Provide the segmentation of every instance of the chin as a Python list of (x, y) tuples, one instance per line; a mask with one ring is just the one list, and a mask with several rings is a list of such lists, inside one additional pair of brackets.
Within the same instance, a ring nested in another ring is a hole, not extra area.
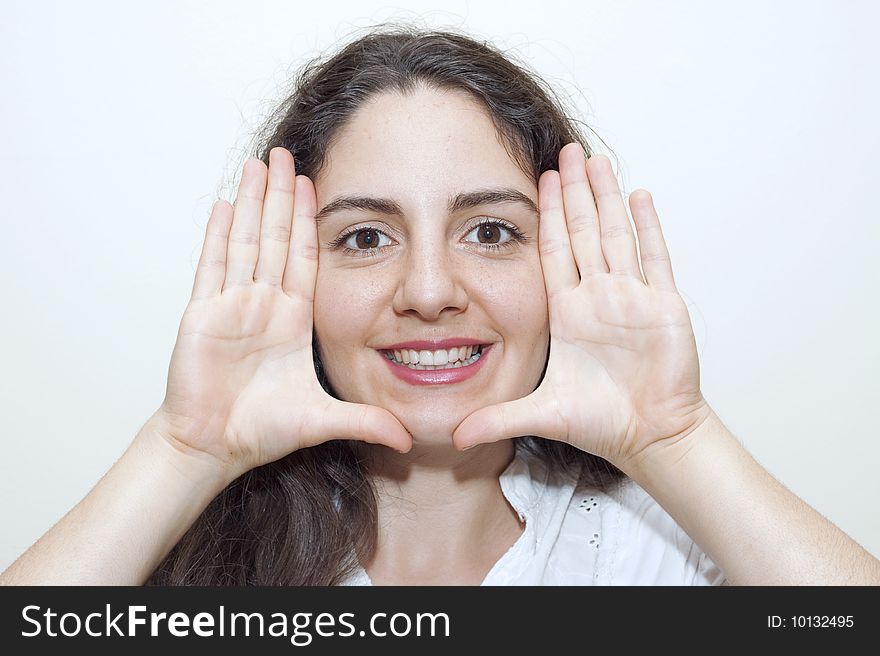
[(454, 430), (464, 418), (464, 415), (460, 417), (427, 417), (423, 415), (415, 417), (410, 416), (406, 413), (394, 413), (397, 418), (410, 433), (415, 444), (424, 445), (451, 445)]
[(402, 422), (412, 436), (414, 443), (422, 445), (452, 445), (452, 440), (453, 432), (458, 424), (451, 424), (445, 423), (441, 425), (425, 423), (421, 423), (417, 425), (407, 422)]

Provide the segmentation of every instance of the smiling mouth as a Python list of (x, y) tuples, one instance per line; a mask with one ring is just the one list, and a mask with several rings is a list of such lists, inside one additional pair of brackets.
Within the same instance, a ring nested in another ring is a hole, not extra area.
[(403, 349), (391, 351), (382, 351), (383, 355), (394, 363), (415, 370), (439, 370), (460, 368), (471, 366), (480, 359), (485, 345), (476, 345), (472, 346), (465, 346), (437, 351), (418, 351), (410, 349)]

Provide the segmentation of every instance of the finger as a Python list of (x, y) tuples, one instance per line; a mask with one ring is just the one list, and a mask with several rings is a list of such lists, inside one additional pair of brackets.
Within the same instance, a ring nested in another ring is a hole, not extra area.
[(611, 274), (632, 276), (642, 281), (636, 250), (635, 238), (610, 161), (605, 155), (594, 155), (587, 160), (586, 166), (599, 213), (602, 250)]
[(307, 177), (299, 174), (295, 179), (294, 207), (291, 237), (287, 263), (283, 279), (283, 289), (289, 296), (300, 299), (308, 303), (313, 303), (318, 261), (318, 238), (315, 218), (317, 201), (313, 182)]
[(276, 147), (271, 150), (269, 155), (268, 186), (262, 210), (259, 253), (253, 281), (261, 281), (271, 286), (281, 287), (282, 279), (288, 256), (294, 201), (295, 167), (293, 156), (286, 148)]
[(538, 196), (540, 216), (539, 229), (539, 250), (548, 299), (562, 292), (575, 288), (580, 281), (575, 261), (572, 254), (569, 236), (565, 218), (559, 172), (549, 169), (540, 176)]
[(581, 278), (596, 273), (608, 273), (608, 267), (602, 252), (600, 231), (599, 216), (586, 171), (586, 160), (582, 146), (577, 143), (570, 143), (561, 149), (559, 157), (559, 170), (561, 181), (564, 210), (573, 253)]
[(318, 437), (319, 442), (332, 439), (355, 440), (384, 445), (404, 453), (411, 449), (412, 439), (409, 433), (397, 419), (388, 411), (376, 406), (339, 401), (334, 399), (324, 414), (324, 434)]
[(537, 392), (523, 398), (482, 408), (468, 415), (456, 428), (453, 433), (453, 443), (456, 448), (463, 450), (479, 444), (490, 443), (505, 439), (531, 435), (546, 437), (552, 439), (561, 439), (558, 426), (554, 425), (553, 416), (538, 400)]
[(676, 290), (669, 254), (652, 198), (650, 193), (645, 190), (637, 190), (630, 194), (629, 203), (637, 230), (643, 271), (648, 285), (672, 292)]
[(250, 159), (244, 165), (242, 175), (234, 205), (234, 216), (228, 243), (227, 266), (224, 288), (253, 282), (254, 271), (259, 252), (259, 236), (263, 202), (265, 194), (268, 171), (266, 165), (258, 159)]
[(214, 204), (206, 228), (206, 234), (196, 272), (192, 293), (192, 299), (197, 300), (221, 293), (226, 271), (227, 245), (230, 230), (233, 220), (233, 206), (226, 201), (218, 199)]

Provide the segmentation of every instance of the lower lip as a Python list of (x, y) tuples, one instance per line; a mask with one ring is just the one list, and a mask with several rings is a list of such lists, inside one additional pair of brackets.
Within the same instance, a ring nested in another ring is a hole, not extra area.
[(397, 363), (386, 357), (381, 351), (377, 351), (382, 358), (390, 368), (392, 373), (401, 380), (412, 385), (433, 385), (459, 383), (471, 378), (478, 373), (492, 348), (492, 345), (485, 345), (479, 359), (471, 365), (448, 369), (422, 370), (411, 369), (405, 365)]

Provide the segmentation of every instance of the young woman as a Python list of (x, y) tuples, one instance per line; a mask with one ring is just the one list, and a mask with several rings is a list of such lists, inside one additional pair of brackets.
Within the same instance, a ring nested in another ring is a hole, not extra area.
[(731, 435), (701, 393), (695, 340), (685, 304), (679, 295), (651, 195), (642, 189), (629, 195), (632, 226), (608, 158), (598, 155), (541, 80), (486, 44), (452, 33), (387, 28), (357, 40), (333, 56), (305, 68), (294, 91), (267, 127), (256, 157), (245, 164), (234, 205), (218, 200), (212, 209), (192, 292), (171, 360), (165, 399), (117, 463), (79, 504), (2, 575), (2, 583), (120, 584), (879, 584), (880, 562), (767, 474)]

